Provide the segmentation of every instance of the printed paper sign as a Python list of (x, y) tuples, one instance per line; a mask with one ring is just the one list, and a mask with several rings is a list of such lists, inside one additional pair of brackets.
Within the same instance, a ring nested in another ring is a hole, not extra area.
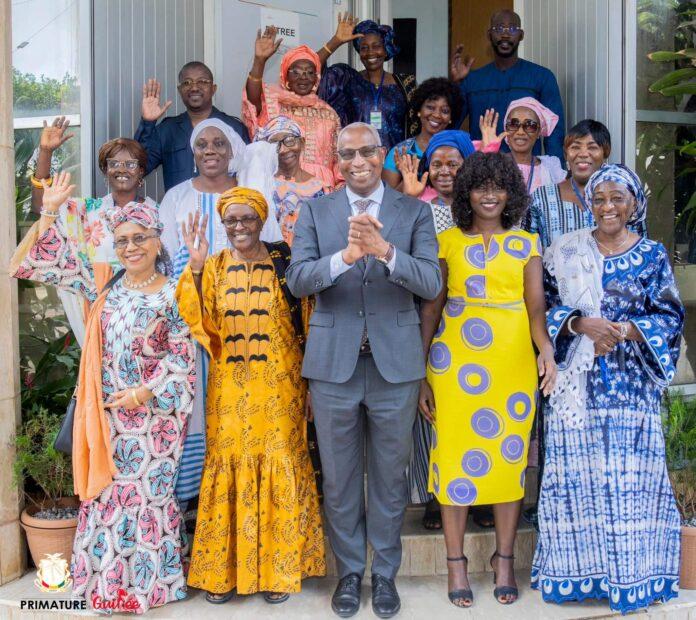
[(260, 9), (261, 15), (261, 30), (264, 31), (267, 26), (273, 25), (278, 29), (277, 38), (283, 38), (282, 47), (289, 48), (297, 46), (301, 44), (299, 22), (299, 14), (294, 12), (264, 7)]

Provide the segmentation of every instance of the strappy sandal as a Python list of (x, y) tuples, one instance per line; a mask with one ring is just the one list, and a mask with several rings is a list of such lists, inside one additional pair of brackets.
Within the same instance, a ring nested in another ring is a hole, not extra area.
[(442, 530), (442, 520), (441, 513), (438, 503), (437, 505), (434, 500), (429, 502), (426, 506), (422, 522), (424, 529), (429, 530)]
[(493, 511), (490, 507), (484, 506), (475, 506), (471, 508), (472, 520), (480, 527), (486, 529), (490, 529), (495, 526), (494, 515)]
[(287, 593), (267, 592), (263, 594), (264, 601), (269, 604), (279, 604), (284, 602), (288, 600), (290, 595)]
[(220, 594), (209, 592), (206, 593), (205, 597), (207, 602), (214, 604), (223, 604), (231, 600), (234, 596), (234, 589), (226, 593)]
[[(517, 587), (509, 586), (494, 587), (493, 595), (500, 604), (507, 605), (511, 604), (517, 601), (519, 597), (519, 592)], [(494, 558), (497, 557), (501, 559), (514, 561), (515, 557), (514, 555), (508, 556), (501, 554), (496, 550), (491, 557), (490, 562), (491, 568), (493, 568), (493, 563)], [(499, 599), (508, 595), (516, 597), (512, 600), (505, 601)], [(496, 585), (497, 577), (497, 572), (493, 569), (493, 580), (494, 586)]]
[[(448, 598), (453, 605), (460, 608), (468, 608), (472, 606), (474, 599), (472, 589), (463, 589), (463, 588), (448, 592)], [(456, 558), (447, 557), (446, 560), (450, 562), (466, 561), (468, 566), (468, 558), (464, 555)], [(470, 601), (469, 604), (457, 604), (457, 600), (465, 601), (466, 600)]]

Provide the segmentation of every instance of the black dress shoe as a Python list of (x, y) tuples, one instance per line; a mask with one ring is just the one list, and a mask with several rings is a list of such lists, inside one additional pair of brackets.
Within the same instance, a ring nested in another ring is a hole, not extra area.
[(359, 612), (361, 595), (361, 578), (358, 574), (352, 573), (340, 579), (331, 600), (331, 606), (334, 613), (343, 618), (347, 618), (352, 616)]
[(373, 612), (380, 618), (391, 618), (399, 612), (400, 608), (400, 599), (393, 579), (389, 579), (377, 574), (372, 574), (372, 604)]

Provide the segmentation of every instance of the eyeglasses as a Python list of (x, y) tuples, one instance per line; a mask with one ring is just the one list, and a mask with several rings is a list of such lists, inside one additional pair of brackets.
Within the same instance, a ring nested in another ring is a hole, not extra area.
[(530, 119), (527, 119), (521, 122), (518, 118), (510, 118), (505, 124), (505, 131), (511, 133), (515, 133), (519, 130), (520, 126), (526, 134), (533, 134), (539, 132), (539, 123)]
[(214, 82), (210, 79), (198, 79), (194, 80), (190, 79), (186, 79), (179, 83), (179, 87), (184, 90), (188, 90), (194, 86), (201, 88), (205, 88), (210, 87)]
[(112, 170), (116, 170), (120, 168), (131, 170), (137, 170), (140, 165), (138, 160), (134, 159), (124, 160), (120, 160), (112, 158), (106, 159), (107, 169)]
[(148, 240), (159, 237), (158, 234), (147, 235), (141, 234), (137, 234), (129, 238), (127, 237), (116, 239), (113, 244), (114, 248), (119, 249), (126, 249), (131, 242), (137, 247), (141, 247), (146, 244)]
[(280, 146), (283, 145), (288, 148), (292, 148), (296, 146), (299, 142), (300, 138), (296, 136), (291, 135), (283, 138), (277, 142), (277, 149), (280, 150)]
[(288, 69), (288, 74), (296, 78), (306, 77), (312, 79), (316, 78), (317, 73), (315, 69), (309, 69), (301, 70), (296, 68)]
[(512, 36), (518, 35), (517, 34), (522, 31), (522, 28), (515, 26), (508, 26), (496, 25), (490, 27), (490, 31), (496, 34), (501, 35), (507, 32), (509, 34)]
[(344, 161), (352, 161), (358, 152), (363, 159), (368, 159), (376, 156), (381, 147), (376, 145), (371, 145), (369, 146), (365, 146), (358, 149), (342, 149), (338, 151), (339, 157)]
[(249, 228), (255, 226), (261, 219), (257, 216), (246, 216), (239, 218), (227, 218), (222, 220), (222, 224), (228, 229), (234, 229), (240, 224), (245, 228)]
[(631, 200), (631, 196), (625, 195), (617, 195), (613, 196), (607, 196), (606, 198), (601, 196), (593, 197), (591, 202), (593, 207), (599, 207), (606, 203), (610, 203), (614, 206), (621, 207), (630, 204)]

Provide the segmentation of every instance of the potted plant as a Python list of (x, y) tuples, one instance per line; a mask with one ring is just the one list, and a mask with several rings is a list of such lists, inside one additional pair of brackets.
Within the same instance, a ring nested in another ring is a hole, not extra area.
[(26, 418), (16, 438), (16, 456), (14, 466), (14, 483), (22, 488), (28, 504), (19, 519), (26, 534), (32, 559), (37, 567), (46, 554), (62, 554), (63, 558), (70, 560), (74, 535), (77, 525), (77, 500), (73, 496), (72, 466), (70, 457), (55, 450), (53, 444), (60, 428), (61, 418), (40, 405), (36, 405), (24, 414)]
[(696, 400), (685, 400), (681, 393), (671, 394), (666, 395), (663, 421), (667, 466), (681, 518), (681, 550), (680, 587), (684, 589), (696, 589)]

